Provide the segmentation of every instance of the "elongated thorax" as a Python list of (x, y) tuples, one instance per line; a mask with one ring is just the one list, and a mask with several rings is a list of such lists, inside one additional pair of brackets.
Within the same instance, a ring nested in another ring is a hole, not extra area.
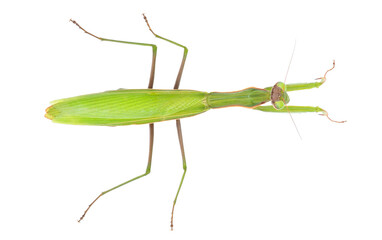
[(254, 108), (269, 101), (270, 101), (270, 93), (268, 90), (256, 88), (250, 87), (252, 88), (247, 88), (239, 91), (229, 92), (212, 92), (208, 94), (207, 101), (208, 105), (212, 108), (234, 107), (235, 106), (250, 108)]

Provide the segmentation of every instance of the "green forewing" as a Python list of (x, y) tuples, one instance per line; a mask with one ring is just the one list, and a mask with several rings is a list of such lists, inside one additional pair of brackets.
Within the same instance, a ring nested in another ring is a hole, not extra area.
[(208, 93), (204, 92), (189, 90), (162, 90), (144, 89), (130, 90), (120, 89), (122, 90), (109, 91), (100, 93), (85, 95), (69, 98), (54, 101), (50, 107), (46, 111), (46, 117), (57, 123), (84, 125), (101, 125), (112, 126), (150, 123), (174, 119), (178, 119), (195, 115), (209, 110), (206, 99)]

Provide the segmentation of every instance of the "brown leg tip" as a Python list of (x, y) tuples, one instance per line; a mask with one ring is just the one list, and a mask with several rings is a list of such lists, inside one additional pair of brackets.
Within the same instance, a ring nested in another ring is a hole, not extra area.
[(343, 123), (348, 122), (346, 120), (342, 121), (337, 121), (330, 118), (328, 114), (325, 110), (321, 110), (323, 111), (323, 113), (319, 115), (325, 116), (331, 121), (337, 123)]

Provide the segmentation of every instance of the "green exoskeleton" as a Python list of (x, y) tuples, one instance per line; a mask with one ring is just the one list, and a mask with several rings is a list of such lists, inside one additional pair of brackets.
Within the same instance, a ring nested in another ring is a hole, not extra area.
[[(280, 81), (272, 87), (268, 87), (263, 89), (251, 87), (243, 90), (232, 92), (208, 92), (189, 90), (178, 90), (188, 51), (186, 47), (156, 34), (152, 30), (145, 16), (144, 17), (149, 29), (156, 37), (169, 42), (183, 48), (183, 57), (173, 90), (161, 90), (153, 89), (157, 48), (154, 44), (120, 41), (98, 37), (86, 31), (76, 21), (70, 20), (86, 33), (100, 40), (138, 45), (151, 47), (153, 51), (152, 63), (148, 89), (123, 89), (80, 96), (53, 101), (51, 106), (46, 109), (46, 117), (57, 123), (83, 125), (114, 126), (137, 124), (149, 124), (150, 141), (148, 162), (146, 172), (140, 175), (101, 193), (88, 207), (79, 221), (83, 219), (89, 209), (98, 198), (107, 193), (126, 184), (149, 174), (151, 170), (154, 130), (154, 123), (162, 121), (175, 120), (181, 149), (184, 170), (173, 204), (171, 218), (171, 230), (173, 226), (174, 209), (187, 169), (181, 126), (180, 119), (203, 113), (211, 109), (237, 106), (266, 112), (291, 113), (316, 112), (326, 116), (330, 119), (326, 111), (319, 107), (303, 106), (288, 106), (289, 98), (287, 91), (295, 91), (320, 87), (326, 80), (326, 75), (334, 66), (325, 73), (324, 77), (315, 82), (308, 83), (286, 84)], [(271, 105), (263, 105), (271, 101)]]

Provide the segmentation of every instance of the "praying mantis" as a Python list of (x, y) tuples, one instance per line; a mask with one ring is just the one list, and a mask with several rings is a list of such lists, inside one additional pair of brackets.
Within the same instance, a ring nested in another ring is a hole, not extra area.
[[(333, 67), (326, 71), (323, 77), (316, 79), (321, 81), (306, 83), (285, 84), (285, 82), (278, 82), (272, 87), (260, 88), (250, 87), (242, 90), (231, 92), (207, 92), (191, 90), (179, 90), (180, 83), (188, 52), (187, 47), (158, 35), (152, 30), (145, 15), (143, 14), (144, 19), (149, 29), (154, 36), (177, 46), (183, 48), (183, 56), (173, 90), (167, 90), (153, 89), (157, 51), (157, 46), (153, 44), (114, 40), (99, 37), (87, 31), (73, 19), (69, 20), (87, 34), (100, 40), (105, 41), (152, 47), (152, 61), (148, 89), (122, 89), (62, 99), (53, 101), (51, 106), (46, 109), (45, 117), (57, 123), (80, 125), (113, 126), (119, 126), (137, 124), (149, 124), (149, 151), (147, 167), (144, 173), (103, 192), (91, 203), (78, 221), (83, 219), (93, 204), (103, 195), (149, 174), (151, 170), (154, 136), (154, 123), (164, 121), (175, 120), (183, 163), (183, 174), (173, 202), (171, 216), (171, 231), (173, 227), (174, 209), (187, 171), (187, 167), (180, 119), (197, 115), (213, 109), (237, 106), (266, 112), (293, 113), (317, 112), (334, 122), (338, 122), (331, 119), (326, 111), (320, 107), (304, 106), (289, 106), (289, 96), (286, 92), (318, 88), (325, 82), (327, 73), (336, 66), (333, 60)], [(262, 105), (271, 101), (271, 105)]]

